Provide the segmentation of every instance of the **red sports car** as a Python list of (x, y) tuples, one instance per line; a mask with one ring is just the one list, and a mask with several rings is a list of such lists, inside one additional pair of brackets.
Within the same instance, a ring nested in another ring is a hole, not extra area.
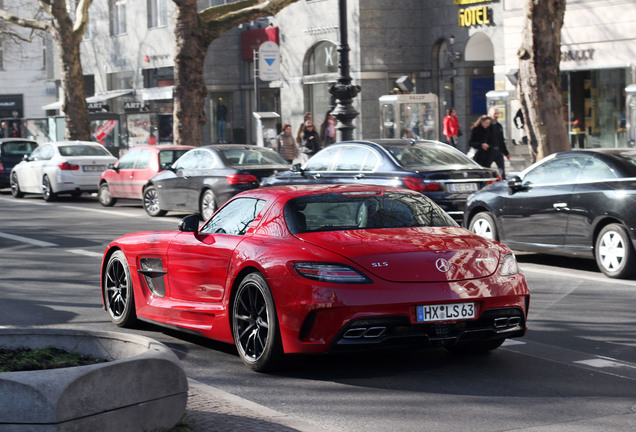
[(196, 214), (182, 219), (178, 232), (146, 232), (126, 235), (109, 244), (102, 262), (101, 285), (104, 305), (115, 325), (129, 326), (137, 319), (192, 331), (213, 339), (236, 344), (241, 360), (253, 370), (260, 371), (276, 368), (286, 353), (318, 353), (406, 344), (417, 346), (442, 346), (452, 351), (469, 352), (487, 351), (499, 347), (505, 339), (525, 335), (530, 291), (511, 251), (502, 244), (476, 235), (459, 226), (426, 196), (405, 189), (366, 185), (314, 186), (286, 186), (255, 189), (236, 195), (215, 213), (200, 229)]

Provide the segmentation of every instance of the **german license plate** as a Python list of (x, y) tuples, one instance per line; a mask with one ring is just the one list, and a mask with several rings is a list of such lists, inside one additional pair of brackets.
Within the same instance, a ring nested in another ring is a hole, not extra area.
[(105, 170), (105, 166), (103, 165), (84, 165), (83, 167), (83, 171), (86, 172), (100, 172)]
[(477, 183), (451, 183), (449, 184), (450, 188), (449, 188), (451, 192), (473, 192), (478, 190), (478, 186)]
[(460, 303), (436, 305), (427, 305), (417, 306), (417, 322), (431, 322), (455, 320), (475, 319), (475, 304), (471, 302), (469, 303)]

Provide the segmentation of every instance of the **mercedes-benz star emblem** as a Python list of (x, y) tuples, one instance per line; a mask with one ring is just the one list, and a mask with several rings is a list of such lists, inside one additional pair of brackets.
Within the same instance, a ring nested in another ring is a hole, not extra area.
[(450, 265), (449, 262), (445, 259), (444, 258), (440, 258), (436, 260), (436, 268), (441, 272), (447, 273), (450, 269)]

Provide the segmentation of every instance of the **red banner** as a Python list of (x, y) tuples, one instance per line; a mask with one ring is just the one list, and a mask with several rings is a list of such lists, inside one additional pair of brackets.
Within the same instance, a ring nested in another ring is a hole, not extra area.
[(270, 27), (248, 30), (241, 33), (242, 60), (247, 61), (253, 61), (253, 50), (257, 51), (262, 43), (267, 41), (271, 41), (279, 44), (279, 27), (270, 26)]

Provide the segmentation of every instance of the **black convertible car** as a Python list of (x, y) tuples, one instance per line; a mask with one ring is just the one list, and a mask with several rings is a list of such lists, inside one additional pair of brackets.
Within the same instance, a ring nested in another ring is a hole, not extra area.
[(277, 172), (290, 170), (290, 166), (278, 153), (271, 149), (252, 145), (228, 145), (207, 146), (191, 149), (165, 170), (152, 177), (143, 188), (143, 204), (146, 211), (150, 216), (163, 216), (168, 211), (176, 211), (197, 213), (206, 221), (216, 209), (237, 193), (259, 187), (260, 180)]
[(309, 159), (303, 166), (294, 165), (291, 171), (278, 173), (264, 180), (261, 186), (320, 184), (367, 184), (403, 187), (420, 192), (429, 197), (457, 221), (461, 224), (467, 198), (472, 193), (499, 179), (497, 171), (481, 167), (461, 152), (449, 145), (435, 141), (397, 140), (382, 139), (371, 141), (352, 141), (336, 143), (328, 146)]
[(513, 249), (561, 255), (594, 258), (602, 272), (610, 277), (625, 278), (632, 276), (636, 271), (635, 251), (636, 205), (636, 149), (613, 149), (583, 150), (552, 154), (511, 179), (508, 183), (502, 182), (492, 185), (469, 197), (464, 225), (477, 234), (504, 242)]

